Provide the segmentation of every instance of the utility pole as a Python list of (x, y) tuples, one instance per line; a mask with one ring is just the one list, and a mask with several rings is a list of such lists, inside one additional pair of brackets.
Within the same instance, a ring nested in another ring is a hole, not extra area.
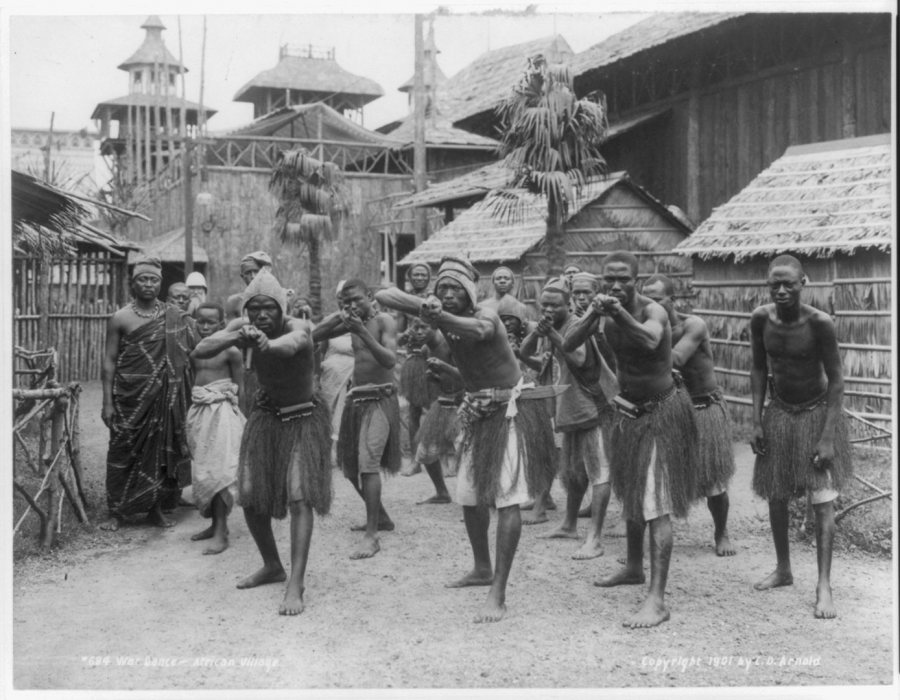
[[(415, 67), (413, 88), (414, 120), (414, 186), (417, 193), (424, 191), (426, 185), (427, 155), (425, 141), (425, 120), (426, 94), (424, 76), (424, 64), (423, 15), (415, 14)], [(417, 248), (425, 239), (425, 210), (420, 207), (414, 207), (414, 224), (415, 244)]]
[(53, 136), (55, 112), (51, 112), (50, 126), (44, 159), (44, 181), (50, 184), (51, 172), (51, 155), (53, 144)]
[(194, 200), (192, 190), (192, 177), (193, 145), (191, 137), (187, 133), (184, 140), (183, 161), (184, 205), (184, 233), (185, 255), (185, 279), (193, 270), (193, 238)]

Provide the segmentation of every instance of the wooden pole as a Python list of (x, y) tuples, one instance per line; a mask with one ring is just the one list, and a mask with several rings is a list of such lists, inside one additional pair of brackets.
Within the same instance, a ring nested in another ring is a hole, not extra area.
[(45, 156), (44, 161), (44, 181), (50, 184), (51, 170), (51, 158), (55, 112), (51, 112), (51, 117)]
[[(186, 95), (181, 25), (180, 15), (178, 21), (179, 43), (179, 61), (181, 65), (181, 85), (182, 97), (181, 116), (183, 133), (182, 166), (182, 172), (184, 195), (184, 215), (185, 279), (193, 270), (193, 233), (192, 229), (193, 219), (192, 168), (192, 143), (187, 127), (185, 103)], [(198, 113), (198, 121), (200, 117)]]
[[(425, 140), (425, 107), (426, 97), (424, 81), (424, 52), (423, 29), (423, 15), (416, 13), (414, 22), (415, 40), (415, 66), (413, 90), (414, 118), (414, 184), (416, 193), (424, 191), (427, 183), (427, 154)], [(417, 206), (414, 210), (415, 221), (414, 225), (415, 247), (424, 242), (426, 235), (425, 226), (426, 222), (424, 209)]]

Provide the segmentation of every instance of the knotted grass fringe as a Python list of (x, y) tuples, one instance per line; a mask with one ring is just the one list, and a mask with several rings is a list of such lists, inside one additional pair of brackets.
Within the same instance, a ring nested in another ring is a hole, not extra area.
[(383, 411), (389, 423), (389, 434), (381, 460), (382, 471), (387, 474), (396, 474), (401, 469), (401, 426), (399, 404), (396, 394), (392, 392), (390, 395), (382, 396), (376, 400), (354, 402), (352, 395), (348, 395), (342, 415), (337, 446), (337, 460), (346, 478), (358, 483), (359, 475), (359, 447), (360, 435), (368, 433), (372, 417), (376, 411)]
[(460, 422), (456, 406), (450, 405), (445, 406), (435, 401), (428, 410), (421, 422), (419, 430), (415, 437), (415, 441), (428, 464), (444, 456), (450, 456), (455, 454), (455, 445), (460, 429)]
[(715, 487), (727, 488), (735, 469), (731, 423), (723, 399), (718, 399), (704, 409), (695, 409), (695, 418), (698, 436), (696, 474), (698, 492), (697, 497), (705, 497), (708, 489)]
[[(517, 416), (513, 419), (517, 438), (518, 452), (516, 456), (521, 466), (521, 475), (525, 477), (529, 493), (533, 497), (549, 488), (557, 472), (558, 460), (552, 432), (550, 409), (546, 400), (519, 400)], [(500, 475), (507, 448), (509, 425), (505, 415), (507, 403), (496, 404), (496, 410), (490, 415), (480, 419), (472, 420), (468, 427), (472, 453), (472, 478), (479, 504), (493, 505), (500, 495)]]
[[(611, 483), (616, 494), (622, 503), (626, 517), (635, 520), (642, 520), (644, 494), (654, 443), (657, 451), (654, 476), (656, 487), (657, 508), (664, 509), (667, 504), (676, 517), (685, 517), (696, 494), (695, 470), (697, 437), (693, 404), (685, 391), (681, 388), (659, 403), (652, 411), (634, 419), (618, 414), (612, 427), (610, 459)], [(668, 492), (671, 504), (663, 503), (662, 496)]]
[(428, 408), (436, 399), (439, 393), (439, 387), (437, 382), (428, 379), (426, 372), (426, 358), (418, 353), (411, 353), (403, 362), (400, 374), (400, 391), (410, 404), (422, 408)]
[(239, 500), (241, 505), (278, 519), (285, 518), (290, 495), (288, 491), (288, 469), (296, 469), (304, 502), (309, 503), (320, 516), (328, 513), (332, 502), (331, 419), (329, 411), (318, 396), (311, 415), (284, 422), (275, 414), (257, 407), (251, 412), (242, 436), (238, 474)]
[[(763, 417), (763, 428), (766, 441), (766, 455), (757, 455), (753, 474), (753, 488), (756, 494), (767, 500), (786, 500), (795, 496), (802, 495), (804, 491), (824, 488), (828, 486), (827, 472), (813, 467), (812, 459), (816, 445), (820, 439), (827, 412), (827, 406), (824, 401), (806, 410), (797, 410), (776, 397), (766, 406)], [(839, 492), (852, 475), (851, 449), (846, 421), (842, 412), (838, 419), (834, 436), (834, 460), (830, 470), (832, 480), (831, 487)]]

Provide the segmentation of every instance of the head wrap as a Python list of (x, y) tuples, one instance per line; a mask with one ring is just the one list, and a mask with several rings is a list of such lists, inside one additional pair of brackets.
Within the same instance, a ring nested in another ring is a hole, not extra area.
[(204, 276), (199, 272), (194, 271), (190, 273), (187, 277), (185, 284), (189, 287), (200, 287), (207, 288), (207, 284)]
[(590, 283), (595, 289), (597, 285), (597, 280), (596, 276), (591, 273), (582, 271), (575, 274), (572, 279), (572, 286), (577, 281), (586, 281)]
[(255, 251), (244, 256), (241, 260), (241, 265), (247, 262), (254, 262), (259, 267), (272, 266), (272, 260), (269, 254), (263, 251)]
[(418, 268), (422, 268), (427, 272), (429, 281), (431, 279), (432, 273), (431, 269), (429, 265), (425, 263), (415, 263), (410, 266), (407, 270), (406, 275), (407, 280), (411, 281), (413, 271)]
[(502, 317), (509, 316), (516, 318), (524, 325), (527, 319), (527, 311), (525, 305), (509, 295), (505, 295), (498, 303), (496, 309), (498, 316)]
[(162, 271), (160, 259), (153, 257), (142, 257), (135, 261), (132, 272), (132, 280), (143, 274), (151, 274), (156, 276), (161, 279), (162, 277)]
[(448, 278), (460, 284), (469, 296), (471, 308), (474, 309), (477, 303), (477, 287), (476, 283), (479, 278), (479, 274), (469, 261), (460, 258), (450, 257), (442, 258), (436, 281), (436, 286), (442, 278)]
[(265, 296), (274, 300), (279, 306), (285, 318), (288, 314), (288, 299), (286, 291), (280, 284), (270, 270), (264, 267), (257, 274), (246, 288), (242, 296), (242, 304), (241, 308), (243, 309), (251, 299), (257, 296)]
[(560, 277), (556, 277), (547, 281), (542, 289), (542, 292), (556, 292), (561, 293), (568, 299), (570, 292), (569, 286), (565, 278)]

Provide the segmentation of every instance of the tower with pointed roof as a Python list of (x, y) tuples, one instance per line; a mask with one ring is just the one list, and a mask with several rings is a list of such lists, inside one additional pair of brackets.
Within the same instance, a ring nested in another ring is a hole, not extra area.
[(284, 45), (279, 48), (279, 60), (275, 67), (260, 73), (238, 90), (233, 100), (252, 103), (254, 107), (254, 120), (280, 109), (320, 102), (358, 123), (363, 124), (363, 106), (385, 94), (382, 88), (374, 80), (353, 74), (343, 68), (336, 62), (334, 49), (321, 49), (310, 45), (297, 48)]
[(101, 154), (116, 158), (131, 181), (140, 181), (152, 178), (182, 146), (185, 137), (199, 136), (199, 127), (217, 111), (178, 96), (178, 77), (188, 70), (166, 47), (162, 34), (166, 27), (158, 16), (150, 15), (140, 27), (146, 31), (143, 43), (131, 56), (117, 67), (128, 74), (128, 92), (125, 96), (103, 101), (95, 107), (91, 118), (97, 121), (101, 139)]

